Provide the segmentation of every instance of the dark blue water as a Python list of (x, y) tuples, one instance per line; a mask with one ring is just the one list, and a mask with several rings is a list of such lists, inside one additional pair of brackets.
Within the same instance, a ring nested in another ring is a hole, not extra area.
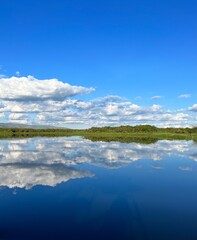
[(192, 240), (197, 239), (197, 144), (191, 141), (160, 141), (154, 144), (125, 143), (109, 142), (93, 142), (80, 138), (73, 137), (69, 138), (43, 138), (0, 140), (0, 239), (20, 240), (43, 239), (65, 239), (74, 240), (83, 239), (152, 240)]

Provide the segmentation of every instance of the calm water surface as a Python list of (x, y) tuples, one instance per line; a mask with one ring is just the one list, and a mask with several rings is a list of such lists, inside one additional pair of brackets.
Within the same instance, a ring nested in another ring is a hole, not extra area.
[(82, 239), (86, 240), (90, 239), (139, 240), (192, 240), (197, 239), (197, 144), (192, 141), (159, 141), (153, 144), (126, 143), (110, 142), (93, 142), (77, 137), (67, 138), (40, 138), (22, 139), (0, 140), (0, 239), (25, 240), (38, 239), (55, 239), (59, 240), (63, 239), (74, 240)]

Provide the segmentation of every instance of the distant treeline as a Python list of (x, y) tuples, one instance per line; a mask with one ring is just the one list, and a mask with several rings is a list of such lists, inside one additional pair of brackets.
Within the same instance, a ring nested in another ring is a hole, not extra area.
[(74, 130), (70, 129), (56, 129), (58, 128), (50, 129), (42, 129), (24, 128), (0, 128), (0, 138), (5, 138), (22, 137), (26, 137), (43, 136), (65, 136), (75, 135), (78, 133)]
[(93, 127), (87, 130), (89, 132), (111, 132), (130, 133), (135, 133), (139, 132), (150, 133), (160, 132), (165, 133), (181, 133), (185, 134), (193, 133), (197, 133), (197, 126), (190, 128), (158, 128), (154, 126), (150, 125), (139, 125), (135, 126), (123, 125), (125, 126), (112, 127), (106, 126), (108, 127)]

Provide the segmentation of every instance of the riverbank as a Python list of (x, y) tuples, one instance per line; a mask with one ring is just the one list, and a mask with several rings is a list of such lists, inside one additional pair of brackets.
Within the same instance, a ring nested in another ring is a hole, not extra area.
[(131, 142), (135, 141), (141, 142), (145, 142), (149, 143), (158, 141), (159, 140), (193, 140), (197, 142), (197, 127), (191, 128), (157, 128), (153, 126), (147, 125), (140, 125), (134, 127), (128, 126), (112, 127), (92, 128), (84, 130), (72, 129), (39, 129), (23, 128), (25, 129), (19, 128), (0, 128), (0, 139), (7, 138), (16, 138), (39, 137), (52, 137), (75, 136), (81, 136), (85, 138), (89, 139), (93, 141), (110, 141)]

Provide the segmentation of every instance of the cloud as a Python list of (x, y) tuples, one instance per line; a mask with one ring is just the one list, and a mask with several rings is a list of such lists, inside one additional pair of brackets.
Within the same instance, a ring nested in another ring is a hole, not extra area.
[(0, 143), (0, 149), (1, 153), (0, 158), (0, 186), (6, 186), (13, 189), (15, 187), (29, 189), (37, 185), (54, 186), (60, 183), (73, 179), (87, 177), (93, 177), (94, 174), (84, 169), (77, 167), (82, 164), (86, 164), (98, 166), (102, 166), (108, 168), (118, 168), (142, 159), (149, 159), (158, 163), (157, 165), (150, 162), (150, 166), (154, 165), (159, 166), (159, 162), (166, 159), (166, 156), (188, 158), (197, 161), (197, 150), (193, 141), (173, 141), (165, 140), (159, 141), (153, 144), (128, 143), (112, 142), (93, 142), (89, 140), (78, 137), (64, 137), (60, 138), (40, 138), (18, 139), (5, 140)]
[(185, 166), (180, 166), (179, 169), (183, 171), (191, 171), (193, 169), (191, 167)]
[(54, 165), (40, 164), (21, 164), (15, 163), (17, 164), (12, 164), (0, 165), (0, 186), (6, 186), (10, 188), (14, 188), (16, 187), (21, 188), (25, 188), (26, 190), (30, 189), (35, 186), (40, 185), (49, 186), (53, 187), (62, 182), (65, 182), (71, 179), (74, 179), (94, 176), (88, 171), (65, 167), (62, 163), (62, 165), (52, 164)]
[(87, 88), (80, 86), (73, 86), (67, 83), (62, 82), (57, 79), (53, 79), (39, 80), (33, 77), (34, 76), (22, 77), (13, 77), (15, 76), (8, 78), (1, 78), (0, 81), (0, 99), (7, 100), (27, 101), (28, 100), (45, 100), (49, 99), (56, 100), (60, 100), (80, 94), (85, 94), (94, 91), (94, 88)]
[(5, 74), (0, 74), (0, 79), (3, 78), (7, 77), (6, 76)]
[(182, 110), (181, 112), (175, 112), (164, 110), (162, 106), (154, 103), (152, 106), (140, 106), (118, 96), (109, 96), (101, 98), (95, 99), (86, 102), (81, 100), (71, 99), (66, 99), (62, 101), (47, 100), (43, 101), (3, 101), (4, 107), (0, 111), (1, 112), (7, 112), (8, 121), (16, 122), (20, 120), (20, 122), (27, 120), (29, 124), (39, 124), (44, 125), (48, 124), (58, 126), (67, 126), (67, 124), (77, 125), (91, 126), (102, 126), (109, 125), (114, 126), (123, 125), (127, 125), (150, 124), (160, 126), (170, 126), (174, 125), (178, 126), (183, 125), (187, 125), (190, 120), (190, 116)]
[(0, 113), (0, 118), (4, 118), (5, 116), (5, 114), (4, 113)]
[(9, 113), (11, 114), (6, 114), (6, 115), (4, 113), (4, 122), (5, 120), (5, 116), (6, 116), (6, 119), (7, 117), (9, 123), (24, 124), (30, 124), (31, 120), (31, 115), (23, 113)]
[(181, 94), (183, 95), (179, 95), (178, 98), (190, 98), (191, 96), (191, 94)]
[(1, 101), (0, 104), (0, 109), (3, 109), (5, 106)]
[[(162, 127), (164, 126), (183, 125), (188, 121), (190, 116), (188, 114), (181, 112), (170, 112), (163, 109), (161, 105), (153, 104), (152, 106), (146, 107), (137, 105), (123, 99), (112, 97), (114, 98), (108, 97), (110, 98), (97, 99), (90, 101), (87, 103), (80, 101), (75, 101), (65, 108), (62, 105), (62, 110), (56, 114), (49, 112), (39, 112), (37, 115), (37, 120), (42, 125), (46, 120), (50, 124), (58, 125), (67, 124), (84, 124), (90, 126), (99, 126), (112, 125), (110, 126), (127, 125), (150, 124), (155, 125)], [(64, 106), (67, 104), (65, 102)]]
[(29, 117), (28, 114), (18, 113), (10, 113), (9, 115), (9, 119), (12, 120), (24, 120), (28, 118)]
[(195, 104), (187, 109), (190, 111), (197, 112), (197, 104)]
[(18, 71), (16, 71), (16, 76), (19, 77), (20, 76), (20, 72)]
[[(72, 98), (69, 97), (83, 93), (90, 93), (94, 88), (87, 88), (78, 86), (74, 86), (61, 82), (56, 79), (43, 80), (39, 80), (33, 77), (30, 76), (26, 77), (22, 77), (0, 78), (0, 113), (2, 114), (4, 121), (8, 122), (34, 124), (60, 126), (77, 128), (81, 127), (84, 128), (94, 126), (108, 126), (131, 125), (148, 124), (155, 125), (159, 127), (167, 127), (171, 126), (182, 127), (193, 126), (196, 120), (192, 113), (186, 110), (196, 111), (197, 107), (194, 105), (188, 109), (183, 109), (180, 111), (173, 111), (165, 110), (161, 105), (155, 104), (148, 106), (141, 106), (119, 96), (107, 96), (86, 101), (75, 99), (78, 97)], [(153, 99), (158, 99), (163, 96), (154, 96)]]
[(164, 97), (163, 96), (155, 95), (157, 96), (152, 96), (151, 99), (154, 100), (160, 99)]

